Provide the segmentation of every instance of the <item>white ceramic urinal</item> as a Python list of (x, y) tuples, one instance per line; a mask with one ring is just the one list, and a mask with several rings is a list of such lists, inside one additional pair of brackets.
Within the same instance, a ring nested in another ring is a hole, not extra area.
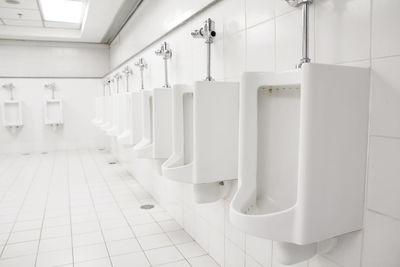
[(95, 117), (92, 121), (93, 124), (97, 127), (98, 127), (104, 123), (103, 117), (105, 102), (105, 96), (100, 96), (102, 97), (97, 97), (95, 101), (95, 109), (96, 107), (95, 113)]
[(122, 145), (127, 147), (132, 146), (139, 142), (142, 136), (142, 119), (141, 94), (138, 92), (129, 92), (124, 94), (124, 103), (126, 112), (122, 115), (122, 132), (117, 138), (117, 142)]
[(22, 102), (20, 101), (12, 100), (8, 100), (3, 102), (3, 123), (4, 127), (9, 128), (11, 132), (15, 133), (17, 129), (22, 127), (23, 126), (22, 113)]
[(62, 101), (59, 99), (47, 99), (49, 100), (45, 100), (44, 107), (44, 124), (52, 127), (53, 130), (56, 130), (58, 126), (63, 125), (63, 116)]
[(172, 149), (172, 117), (171, 94), (172, 92), (170, 88), (156, 88), (152, 90), (145, 90), (141, 91), (142, 97), (142, 130), (143, 132), (142, 139), (133, 149), (134, 153), (137, 158), (154, 158), (152, 159), (167, 158), (170, 156)]
[(103, 120), (102, 124), (99, 125), (99, 128), (104, 131), (105, 131), (110, 128), (112, 124), (113, 112), (113, 107), (112, 109), (113, 103), (113, 99), (111, 95), (107, 95), (109, 96), (105, 96), (104, 101), (104, 105)]
[(277, 241), (278, 256), (283, 264), (292, 264), (309, 259), (318, 253), (323, 253), (332, 248), (337, 236), (361, 229), (363, 225), (364, 193), (368, 128), (369, 70), (360, 68), (317, 64), (304, 64), (300, 70), (284, 73), (243, 73), (240, 95), (239, 167), (239, 185), (230, 207), (230, 219), (233, 225), (245, 232), (260, 237)]
[(111, 106), (112, 112), (112, 116), (111, 123), (110, 127), (106, 129), (106, 134), (111, 137), (116, 137), (121, 133), (120, 130), (120, 119), (121, 109), (123, 108), (121, 104), (121, 94), (115, 94), (113, 95), (112, 96), (112, 108)]
[(163, 175), (169, 179), (180, 182), (194, 184), (194, 190), (196, 201), (202, 203), (215, 201), (221, 198), (228, 192), (229, 188), (227, 181), (237, 179), (238, 122), (239, 102), (239, 84), (231, 82), (214, 82), (205, 81), (196, 82), (194, 88), (183, 85), (175, 85), (173, 89), (173, 117), (174, 121), (173, 136), (173, 152), (169, 159), (162, 165)]

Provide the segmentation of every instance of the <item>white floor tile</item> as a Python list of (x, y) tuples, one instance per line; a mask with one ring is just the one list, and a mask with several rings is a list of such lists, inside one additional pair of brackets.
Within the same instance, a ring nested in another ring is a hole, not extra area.
[(140, 237), (138, 237), (138, 240), (142, 248), (145, 250), (153, 249), (163, 247), (171, 246), (173, 244), (165, 233), (161, 233), (161, 234), (152, 235)]
[(107, 242), (107, 247), (110, 254), (112, 256), (131, 253), (141, 251), (141, 247), (136, 239), (124, 239), (126, 240), (122, 240)]
[(31, 242), (26, 242), (13, 244), (7, 245), (5, 246), (4, 251), (1, 258), (5, 258), (16, 257), (33, 254), (36, 254), (37, 252), (38, 245), (39, 241), (29, 241)]
[(181, 244), (186, 243), (194, 241), (193, 240), (190, 235), (183, 230), (177, 230), (179, 231), (167, 232), (167, 234), (174, 244)]
[(73, 246), (75, 247), (86, 246), (100, 243), (104, 243), (104, 239), (102, 233), (99, 231), (95, 232), (93, 232), (77, 235), (73, 235), (72, 239), (73, 241)]
[(71, 238), (70, 236), (63, 236), (65, 237), (60, 237), (48, 239), (44, 239), (40, 240), (39, 250), (39, 254), (41, 252), (47, 252), (57, 250), (62, 250), (69, 249), (72, 247)]
[(180, 244), (182, 245), (177, 245), (177, 247), (181, 253), (182, 253), (185, 258), (191, 258), (206, 255), (207, 253), (195, 242), (189, 242), (191, 243)]
[(74, 247), (74, 262), (79, 262), (88, 261), (96, 259), (105, 258), (109, 256), (106, 248), (105, 244), (98, 244), (94, 245), (81, 247)]
[(158, 265), (156, 266), (163, 267), (190, 267), (190, 265), (187, 261), (183, 260), (182, 261), (174, 262), (166, 264)]
[(69, 264), (73, 262), (72, 255), (72, 249), (68, 249), (68, 250), (55, 251), (49, 252), (39, 253), (37, 257), (36, 266), (37, 267), (51, 267), (59, 265), (64, 265)]
[(159, 248), (151, 250), (145, 251), (146, 254), (149, 260), (152, 265), (159, 265), (178, 261), (183, 259), (183, 257), (179, 251), (174, 247), (170, 246), (172, 247)]
[(29, 221), (17, 222), (14, 227), (13, 230), (13, 231), (17, 232), (22, 231), (32, 230), (39, 229), (42, 227), (42, 220), (36, 220), (32, 221)]
[(55, 227), (44, 228), (42, 229), (41, 238), (45, 239), (52, 238), (60, 237), (65, 236), (70, 236), (71, 234), (71, 230), (69, 225), (65, 225), (61, 226), (57, 226)]
[(104, 237), (106, 241), (113, 241), (125, 239), (134, 238), (134, 236), (130, 227), (124, 227), (122, 228), (118, 228), (106, 230), (103, 230)]
[(15, 258), (11, 258), (2, 260), (0, 260), (0, 266), (3, 267), (33, 267), (35, 264), (36, 255), (29, 255), (27, 256), (19, 257)]
[(157, 223), (149, 223), (151, 224), (147, 224), (141, 225), (133, 226), (133, 230), (136, 236), (138, 237), (155, 234), (162, 233), (163, 231)]
[(111, 257), (113, 267), (133, 267), (131, 266), (140, 267), (145, 267), (150, 266), (150, 265), (144, 253), (142, 252), (139, 252), (135, 253), (127, 254), (116, 256)]
[(203, 267), (207, 266), (208, 267), (219, 267), (219, 266), (210, 256), (206, 255), (207, 256), (202, 256), (194, 258), (187, 259), (192, 267)]
[(30, 231), (15, 232), (11, 233), (11, 235), (8, 241), (9, 244), (16, 243), (24, 242), (29, 241), (39, 240), (40, 234), (40, 230), (28, 230)]
[(101, 259), (90, 261), (78, 263), (75, 264), (74, 267), (111, 267), (110, 259), (108, 258), (103, 258), (105, 259)]
[(159, 222), (159, 224), (164, 231), (167, 232), (176, 231), (183, 228), (174, 220), (169, 220), (167, 221), (163, 221)]

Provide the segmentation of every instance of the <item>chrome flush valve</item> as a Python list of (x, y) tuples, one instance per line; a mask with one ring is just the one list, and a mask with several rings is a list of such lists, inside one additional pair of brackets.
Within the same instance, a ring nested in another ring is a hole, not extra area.
[(50, 89), (52, 92), (52, 99), (55, 99), (55, 95), (56, 85), (55, 83), (47, 83), (49, 84), (45, 84), (44, 86), (46, 89)]
[(108, 77), (105, 82), (107, 85), (110, 97), (112, 94), (111, 84), (115, 81), (112, 79), (112, 78)]
[(144, 58), (140, 58), (138, 62), (135, 63), (135, 67), (136, 66), (140, 69), (141, 75), (141, 90), (144, 90), (144, 80), (143, 73), (144, 69), (148, 67), (147, 63), (145, 62)]
[(204, 22), (204, 26), (198, 30), (193, 31), (191, 34), (194, 38), (202, 38), (206, 40), (205, 42), (207, 45), (207, 76), (205, 80), (208, 81), (213, 81), (213, 79), (211, 76), (211, 45), (213, 42), (214, 38), (216, 35), (215, 26), (215, 22), (209, 18)]
[(121, 71), (125, 74), (126, 78), (126, 92), (129, 92), (129, 76), (132, 75), (133, 75), (133, 70), (128, 66), (127, 66)]
[(164, 42), (161, 47), (161, 48), (155, 51), (155, 54), (159, 56), (162, 56), (164, 61), (165, 79), (165, 83), (163, 87), (168, 88), (170, 87), (168, 80), (168, 66), (167, 62), (172, 56), (172, 51), (169, 46), (167, 42)]
[(290, 6), (295, 7), (302, 7), (302, 25), (303, 29), (302, 40), (302, 57), (299, 64), (295, 66), (297, 67), (295, 68), (301, 68), (302, 64), (311, 62), (310, 58), (309, 57), (309, 5), (312, 4), (313, 0), (285, 0)]
[(119, 83), (122, 78), (122, 75), (120, 73), (116, 73), (114, 76), (115, 79), (117, 84), (117, 95), (119, 92), (119, 84), (121, 83)]
[(15, 88), (15, 87), (13, 83), (10, 83), (6, 84), (2, 85), (2, 86), (4, 89), (9, 90), (10, 94), (10, 100), (14, 100), (14, 96), (13, 91)]

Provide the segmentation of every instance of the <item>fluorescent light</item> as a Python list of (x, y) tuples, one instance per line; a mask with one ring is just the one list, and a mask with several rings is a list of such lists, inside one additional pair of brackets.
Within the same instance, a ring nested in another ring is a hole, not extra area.
[(84, 3), (79, 0), (40, 0), (41, 9), (43, 14), (44, 20), (47, 21), (63, 22), (72, 23), (82, 23), (84, 8)]

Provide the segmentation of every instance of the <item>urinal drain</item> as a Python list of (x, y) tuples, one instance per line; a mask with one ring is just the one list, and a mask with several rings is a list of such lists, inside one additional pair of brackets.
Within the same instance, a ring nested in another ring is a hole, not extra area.
[(104, 148), (100, 148), (100, 149), (97, 150), (99, 151), (104, 151)]
[(27, 156), (32, 154), (31, 153), (22, 153), (23, 156)]
[(147, 209), (145, 210), (149, 209), (153, 209), (154, 207), (154, 205), (150, 204), (144, 204), (146, 205), (141, 205), (140, 208), (143, 209)]
[(113, 161), (111, 162), (110, 162), (107, 164), (113, 165), (118, 163)]

